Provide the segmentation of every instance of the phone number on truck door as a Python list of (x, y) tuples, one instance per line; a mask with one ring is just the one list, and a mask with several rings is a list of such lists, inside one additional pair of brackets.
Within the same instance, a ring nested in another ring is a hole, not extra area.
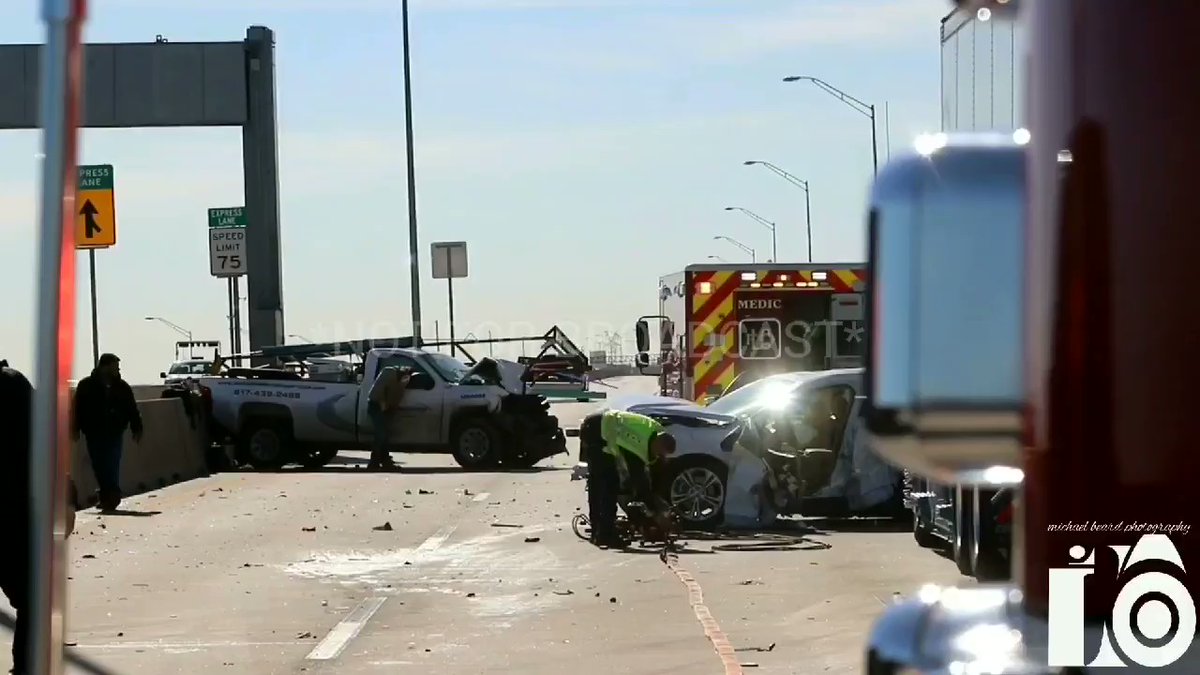
[(245, 396), (261, 398), (276, 398), (299, 399), (302, 395), (298, 392), (276, 390), (240, 389), (233, 389), (234, 396)]

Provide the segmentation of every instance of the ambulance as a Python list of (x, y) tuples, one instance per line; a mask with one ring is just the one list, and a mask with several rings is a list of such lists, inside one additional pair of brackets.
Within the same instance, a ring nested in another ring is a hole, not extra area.
[[(868, 270), (865, 263), (698, 264), (659, 279), (658, 297), (659, 314), (641, 317), (636, 324), (639, 369), (646, 374), (657, 361), (661, 395), (704, 403), (758, 378), (779, 373), (862, 367), (865, 363), (865, 297)], [(651, 324), (657, 324), (658, 342), (653, 345)]]

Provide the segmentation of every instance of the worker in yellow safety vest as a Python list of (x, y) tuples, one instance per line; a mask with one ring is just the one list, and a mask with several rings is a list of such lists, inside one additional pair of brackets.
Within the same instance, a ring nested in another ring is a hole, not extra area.
[(611, 410), (585, 420), (580, 429), (581, 442), (585, 446), (588, 465), (589, 516), (592, 542), (600, 547), (618, 547), (622, 545), (615, 531), (617, 504), (624, 498), (631, 516), (661, 516), (666, 507), (655, 495), (651, 469), (675, 451), (675, 441), (659, 422), (645, 415), (621, 411)]

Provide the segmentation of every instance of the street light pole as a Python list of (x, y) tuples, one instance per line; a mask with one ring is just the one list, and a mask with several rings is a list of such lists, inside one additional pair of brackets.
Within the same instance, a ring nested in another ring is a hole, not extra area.
[(877, 134), (876, 111), (875, 105), (871, 104), (870, 107), (870, 118), (872, 130), (872, 143), (873, 165), (873, 174), (877, 176), (878, 172), (878, 151)]
[(772, 236), (772, 262), (778, 262), (777, 247), (777, 227), (775, 223), (764, 218), (752, 211), (742, 207), (725, 207), (725, 211), (739, 211), (770, 229)]
[(876, 107), (872, 104), (868, 104), (856, 98), (818, 78), (810, 76), (790, 76), (783, 78), (784, 82), (806, 81), (810, 82), (840, 100), (851, 108), (869, 118), (871, 123), (872, 152), (873, 162), (873, 172), (876, 176), (878, 172), (878, 153), (876, 115)]
[(402, 20), (402, 37), (405, 113), (406, 157), (409, 229), (410, 270), (412, 331), (415, 344), (419, 347), (422, 341), (419, 259), (415, 175), (414, 144), (409, 22), (409, 0), (401, 0)]
[(178, 333), (187, 337), (189, 341), (193, 341), (193, 333), (189, 330), (178, 325), (162, 317), (152, 316), (148, 316), (144, 318), (147, 321), (156, 321), (164, 324)]
[(750, 255), (752, 263), (756, 261), (756, 251), (752, 248), (733, 238), (727, 236), (720, 235), (714, 236), (714, 240), (723, 240), (737, 247), (749, 255)]
[(755, 160), (750, 160), (742, 163), (747, 166), (758, 165), (764, 166), (789, 182), (805, 191), (806, 221), (806, 226), (808, 257), (810, 264), (813, 260), (812, 251), (812, 230), (811, 213), (810, 190), (808, 181), (800, 179), (770, 162)]
[[(189, 343), (193, 342), (193, 333), (190, 331), (164, 318), (155, 316), (144, 317), (146, 321), (157, 321), (169, 327), (178, 333), (187, 337)], [(195, 354), (194, 350), (194, 346), (189, 344), (189, 356), (194, 358)]]
[(810, 191), (807, 182), (805, 182), (804, 189), (805, 194), (806, 216), (807, 244), (807, 255), (809, 264), (813, 262), (812, 237), (811, 209), (810, 198)]

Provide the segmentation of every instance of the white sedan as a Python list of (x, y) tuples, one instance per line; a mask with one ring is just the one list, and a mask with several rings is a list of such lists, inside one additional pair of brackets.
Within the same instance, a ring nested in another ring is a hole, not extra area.
[[(614, 398), (606, 408), (636, 412), (659, 419), (677, 440), (677, 450), (656, 477), (664, 495), (688, 527), (768, 527), (778, 515), (838, 516), (871, 515), (906, 517), (902, 496), (903, 475), (870, 451), (861, 427), (863, 369), (843, 369), (774, 375), (751, 383), (704, 407), (679, 399), (651, 396)], [(581, 457), (585, 462), (590, 448), (581, 447)]]

